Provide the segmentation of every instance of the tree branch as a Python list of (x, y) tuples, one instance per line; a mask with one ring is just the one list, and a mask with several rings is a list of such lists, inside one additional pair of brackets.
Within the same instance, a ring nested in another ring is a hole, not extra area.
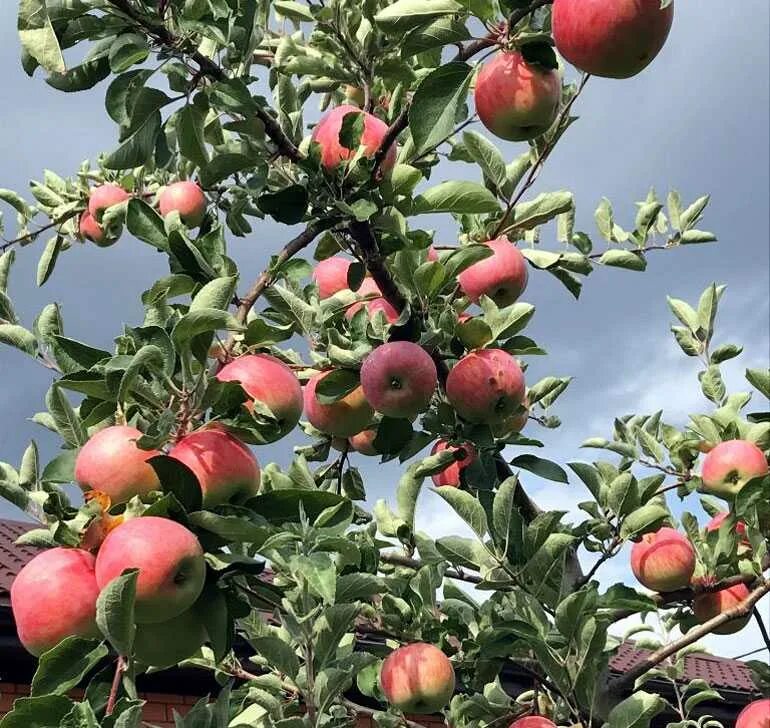
[(78, 214), (78, 210), (73, 210), (41, 227), (37, 230), (18, 237), (14, 239), (5, 241), (0, 247), (0, 253), (4, 252), (15, 244), (22, 244), (27, 241), (31, 241), (35, 239), (43, 233), (62, 224)]
[(245, 323), (249, 313), (262, 293), (275, 281), (275, 271), (284, 263), (310, 244), (318, 235), (334, 226), (338, 220), (326, 217), (308, 225), (303, 232), (286, 244), (279, 254), (274, 264), (260, 275), (246, 294), (240, 301), (236, 316), (240, 323)]
[(758, 609), (754, 606), (753, 614), (757, 622), (767, 650), (770, 650), (770, 635), (765, 624), (763, 619)]
[[(342, 697), (341, 702), (345, 707), (352, 711), (356, 716), (363, 715), (373, 716), (376, 713), (381, 711), (360, 705), (346, 698)], [(423, 725), (404, 718), (402, 718), (402, 724), (408, 728), (425, 728)]]
[[(424, 564), (420, 561), (404, 555), (387, 553), (389, 554), (380, 554), (380, 561), (389, 564), (413, 569), (417, 572)], [(464, 571), (460, 569), (448, 568), (445, 573), (445, 577), (474, 584), (478, 584), (483, 581), (480, 575)]]
[[(219, 81), (227, 80), (228, 76), (220, 66), (197, 50), (188, 48), (184, 50), (188, 45), (187, 41), (172, 34), (164, 25), (151, 22), (148, 18), (133, 8), (128, 0), (108, 0), (111, 5), (132, 20), (157, 42), (171, 52), (186, 53), (199, 68), (201, 74)], [(265, 108), (255, 103), (255, 114), (264, 125), (267, 136), (271, 139), (282, 155), (295, 162), (299, 162), (304, 158), (299, 150), (284, 132), (277, 121)]]
[(752, 591), (746, 599), (734, 607), (725, 611), (688, 632), (681, 638), (652, 652), (649, 656), (636, 666), (610, 683), (608, 687), (611, 692), (618, 692), (633, 686), (636, 680), (665, 660), (700, 639), (712, 633), (715, 629), (732, 621), (750, 614), (759, 600), (770, 591), (770, 581), (766, 581)]

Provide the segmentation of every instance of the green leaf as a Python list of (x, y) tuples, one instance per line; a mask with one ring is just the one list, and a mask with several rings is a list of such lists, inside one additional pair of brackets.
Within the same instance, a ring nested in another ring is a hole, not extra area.
[(293, 0), (274, 0), (273, 7), (278, 14), (289, 19), (298, 21), (311, 22), (315, 19), (307, 6)]
[(414, 464), (407, 469), (401, 477), (396, 492), (396, 498), (398, 506), (398, 515), (401, 519), (408, 527), (412, 533), (415, 526), (414, 522), (417, 502), (425, 475), (418, 475), (419, 464)]
[(67, 69), (60, 46), (49, 16), (46, 0), (20, 0), (19, 5), (17, 26), (22, 49), (47, 71), (62, 73)]
[(161, 126), (162, 119), (159, 111), (155, 111), (148, 116), (119, 147), (104, 160), (104, 165), (107, 169), (122, 170), (144, 165), (153, 153)]
[(149, 50), (145, 36), (134, 33), (119, 35), (113, 42), (109, 54), (109, 60), (110, 68), (114, 74), (118, 74), (129, 69), (133, 65), (144, 62), (149, 55)]
[(318, 383), (316, 387), (316, 399), (322, 404), (329, 405), (342, 399), (357, 389), (360, 385), (360, 379), (358, 371), (347, 369), (336, 369), (325, 376)]
[(386, 32), (399, 34), (428, 23), (442, 16), (455, 15), (464, 8), (454, 0), (399, 0), (380, 11), (374, 18), (375, 22)]
[(377, 428), (377, 434), (373, 443), (374, 448), (380, 453), (386, 455), (394, 455), (400, 453), (412, 439), (413, 433), (412, 423), (406, 419), (383, 417)]
[(55, 695), (48, 695), (39, 697), (25, 698), (17, 698), (14, 703), (13, 710), (0, 721), (0, 728), (60, 728), (65, 717), (71, 710), (74, 704), (72, 700), (63, 696)]
[(267, 660), (268, 665), (287, 675), (293, 680), (297, 675), (299, 671), (299, 661), (293, 649), (288, 643), (277, 637), (271, 636), (265, 636), (250, 640), (251, 646), (261, 655)]
[(466, 131), (463, 135), (463, 143), (470, 154), (483, 171), (484, 176), (490, 180), (499, 190), (503, 189), (507, 180), (506, 163), (501, 153), (495, 145), (484, 136), (474, 131)]
[(770, 399), (770, 369), (747, 369), (745, 375), (748, 381), (766, 398)]
[(500, 208), (497, 198), (484, 186), (474, 182), (457, 180), (444, 182), (430, 188), (415, 198), (412, 211), (413, 215), (443, 212), (463, 214), (477, 214), (498, 212)]
[(34, 357), (37, 351), (37, 343), (33, 334), (22, 326), (8, 323), (0, 323), (0, 342), (16, 348)]
[(164, 493), (171, 493), (187, 512), (200, 510), (202, 502), (202, 490), (197, 478), (190, 468), (180, 461), (165, 455), (157, 455), (147, 460), (157, 475)]
[(608, 717), (607, 728), (649, 728), (652, 719), (666, 708), (666, 702), (660, 695), (648, 693), (643, 691), (638, 691), (612, 709)]
[(58, 384), (54, 383), (49, 390), (46, 396), (46, 404), (52, 416), (58, 432), (69, 445), (78, 446), (84, 445), (88, 438), (86, 431), (79, 416)]
[(200, 334), (219, 330), (244, 331), (246, 327), (226, 311), (208, 308), (202, 308), (186, 313), (175, 325), (171, 335), (172, 340), (177, 348), (189, 343), (191, 339)]
[(684, 301), (668, 296), (667, 300), (669, 307), (677, 318), (694, 333), (697, 332), (700, 326), (697, 313), (691, 306)]
[(96, 620), (100, 630), (120, 656), (127, 656), (131, 654), (136, 628), (134, 617), (134, 606), (138, 573), (138, 569), (132, 569), (114, 579), (102, 589), (97, 600), (97, 607)]
[(601, 264), (609, 266), (622, 268), (635, 271), (645, 271), (647, 264), (645, 258), (639, 253), (617, 248), (613, 248), (605, 252), (598, 261)]
[(703, 393), (708, 399), (720, 406), (726, 394), (726, 388), (718, 365), (711, 365), (704, 371), (699, 373), (699, 377)]
[(569, 483), (567, 474), (561, 466), (549, 460), (530, 454), (523, 454), (513, 459), (510, 464), (515, 467), (524, 469), (534, 473), (540, 477), (565, 484)]
[(327, 604), (334, 604), (336, 596), (336, 568), (329, 554), (317, 552), (307, 556), (296, 556), (291, 561), (292, 571), (306, 580), (311, 590)]
[(108, 653), (105, 643), (70, 635), (54, 647), (41, 655), (31, 686), (32, 697), (46, 695), (63, 695), (78, 685), (87, 673), (91, 671)]
[(743, 351), (743, 347), (735, 344), (725, 344), (720, 346), (711, 353), (710, 360), (711, 364), (718, 364), (736, 357), (740, 355)]
[(297, 224), (304, 218), (307, 211), (309, 196), (307, 188), (301, 185), (292, 185), (275, 193), (264, 193), (258, 198), (257, 203), (260, 209), (266, 214), (270, 215), (279, 222), (289, 225)]
[(149, 344), (140, 348), (132, 358), (130, 363), (126, 368), (120, 382), (118, 390), (118, 402), (125, 402), (140, 375), (143, 370), (148, 369), (154, 371), (163, 370), (164, 362), (164, 353), (156, 346)]
[(688, 230), (698, 223), (704, 210), (710, 202), (710, 196), (706, 195), (699, 198), (684, 210), (680, 215), (679, 221), (681, 230)]
[(37, 285), (42, 286), (50, 277), (53, 272), (55, 265), (64, 242), (64, 238), (60, 234), (49, 240), (39, 260), (37, 270)]
[(658, 504), (648, 504), (636, 510), (624, 519), (621, 528), (621, 538), (626, 539), (639, 537), (647, 533), (656, 531), (670, 516), (669, 512), (665, 507)]
[(518, 230), (529, 230), (552, 220), (559, 215), (569, 211), (574, 208), (574, 200), (572, 192), (562, 190), (557, 192), (542, 193), (530, 201), (516, 205), (506, 226)]
[(192, 104), (187, 104), (176, 116), (178, 143), (181, 154), (199, 167), (203, 167), (208, 164), (209, 158), (205, 143), (204, 133), (205, 111)]
[(459, 119), (460, 113), (465, 110), (468, 86), (470, 82), (472, 68), (465, 63), (453, 62), (437, 67), (422, 80), (415, 93), (409, 112), (409, 126), (415, 146), (414, 154), (418, 156), (435, 147), (451, 135)]
[(126, 226), (129, 232), (137, 238), (164, 251), (168, 250), (168, 240), (165, 230), (163, 220), (157, 212), (146, 202), (133, 196), (128, 202), (126, 213)]
[(248, 507), (256, 513), (261, 515), (271, 523), (278, 524), (293, 522), (297, 523), (300, 519), (300, 505), (308, 519), (312, 522), (325, 510), (339, 505), (344, 502), (349, 502), (344, 497), (327, 491), (298, 489), (282, 489), (273, 491), (251, 498), (248, 502)]
[(450, 44), (458, 43), (471, 38), (471, 34), (463, 22), (451, 17), (441, 17), (429, 24), (418, 27), (407, 34), (401, 45), (402, 56), (414, 55)]
[(451, 486), (445, 486), (434, 489), (453, 509), (457, 514), (479, 537), (483, 539), (487, 532), (487, 518), (483, 507), (479, 501), (471, 494)]
[(231, 277), (223, 277), (217, 278), (207, 283), (195, 296), (190, 306), (190, 312), (205, 309), (219, 309), (225, 311), (230, 307), (234, 296), (237, 282), (237, 277), (233, 276)]
[(229, 516), (219, 515), (209, 511), (198, 511), (189, 513), (188, 519), (192, 525), (210, 532), (229, 543), (248, 543), (259, 549), (270, 534), (269, 528), (239, 516)]

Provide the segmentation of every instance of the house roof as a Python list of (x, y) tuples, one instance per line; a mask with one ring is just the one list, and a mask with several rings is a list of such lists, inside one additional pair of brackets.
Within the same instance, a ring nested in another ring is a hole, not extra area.
[[(750, 670), (744, 662), (700, 653), (692, 653), (685, 658), (684, 683), (699, 678), (705, 680), (716, 689), (730, 690), (749, 693), (755, 690)], [(26, 563), (38, 553), (38, 549), (14, 544), (17, 538), (35, 525), (27, 522), (0, 519), (0, 607), (9, 605), (9, 590), (14, 577)], [(624, 642), (610, 662), (610, 669), (616, 673), (625, 673), (646, 658), (650, 651), (645, 649), (637, 648), (630, 642)], [(271, 582), (272, 573), (267, 568), (262, 577)]]

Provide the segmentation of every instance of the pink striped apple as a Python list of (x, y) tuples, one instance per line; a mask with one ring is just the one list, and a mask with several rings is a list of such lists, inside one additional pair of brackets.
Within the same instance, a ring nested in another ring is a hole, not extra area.
[(763, 699), (752, 702), (745, 707), (738, 716), (735, 728), (770, 728), (770, 699)]
[(528, 280), (528, 272), (525, 257), (507, 238), (503, 237), (485, 243), (492, 251), (492, 255), (468, 267), (457, 277), (463, 293), (473, 302), (477, 303), (483, 294), (493, 300), (498, 307), (505, 307), (514, 303), (522, 294), (526, 288)]
[(631, 568), (638, 581), (648, 589), (659, 592), (669, 592), (688, 587), (696, 565), (696, 553), (689, 540), (673, 528), (663, 527), (656, 532), (643, 535), (640, 541), (634, 544), (631, 553)]
[(199, 185), (192, 181), (179, 181), (166, 186), (159, 191), (158, 202), (161, 215), (165, 217), (174, 211), (178, 212), (183, 223), (190, 228), (195, 228), (200, 226), (204, 219), (207, 205), (207, 200)]
[(351, 265), (350, 261), (339, 256), (334, 256), (321, 261), (316, 265), (312, 275), (312, 279), (318, 286), (320, 299), (326, 299), (343, 290), (348, 289), (348, 272)]
[(730, 440), (716, 445), (704, 458), (701, 475), (703, 485), (702, 490), (707, 493), (725, 498), (730, 498), (734, 496), (743, 488), (746, 483), (755, 478), (768, 474), (768, 464), (764, 454), (756, 444), (743, 440)]
[(384, 661), (381, 669), (380, 684), (386, 700), (394, 707), (407, 713), (420, 714), (430, 714), (441, 710), (449, 701), (453, 695), (455, 684), (454, 670), (450, 661), (442, 651), (433, 645), (422, 643), (414, 643), (394, 650)]
[(103, 212), (108, 208), (121, 203), (129, 199), (130, 195), (121, 187), (115, 184), (107, 183), (92, 189), (89, 194), (88, 207), (88, 212), (95, 221), (101, 223)]
[(304, 398), (305, 414), (312, 425), (317, 429), (332, 436), (346, 438), (357, 434), (368, 427), (373, 419), (374, 413), (360, 386), (341, 399), (329, 404), (322, 404), (316, 397), (316, 386), (330, 372), (322, 372), (309, 380), (304, 390)]
[[(698, 622), (703, 623), (738, 605), (750, 595), (750, 591), (745, 584), (740, 584), (714, 592), (707, 592), (697, 595), (693, 602), (693, 610)], [(750, 615), (734, 619), (714, 629), (713, 633), (721, 635), (730, 635), (742, 630), (750, 620)]]
[(519, 51), (502, 51), (483, 66), (477, 78), (475, 88), (475, 105), (479, 117), (486, 128), (500, 138), (511, 141), (524, 141), (540, 136), (549, 129), (555, 120), (560, 106), (562, 89), (560, 75), (557, 71), (538, 64), (528, 63)]

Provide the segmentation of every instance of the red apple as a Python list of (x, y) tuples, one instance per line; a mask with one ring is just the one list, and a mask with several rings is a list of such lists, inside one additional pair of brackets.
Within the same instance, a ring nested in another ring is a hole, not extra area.
[(96, 602), (99, 592), (94, 572), (95, 558), (85, 550), (73, 548), (52, 548), (38, 554), (21, 569), (11, 585), (11, 606), (19, 638), (24, 647), (33, 655), (38, 656), (52, 648), (65, 638), (74, 635), (94, 639), (100, 635), (96, 623)]
[(528, 280), (528, 273), (526, 260), (517, 247), (503, 237), (484, 243), (493, 251), (492, 255), (472, 265), (461, 273), (458, 278), (462, 291), (472, 302), (477, 303), (483, 294), (493, 300), (498, 307), (505, 307), (514, 303), (522, 294), (526, 288)]
[(439, 262), (439, 257), (438, 252), (432, 244), (428, 249), (427, 256), (427, 261), (434, 262)]
[(704, 458), (701, 475), (703, 483), (702, 490), (707, 493), (725, 498), (730, 498), (734, 496), (752, 479), (766, 475), (768, 471), (768, 464), (764, 454), (756, 444), (743, 440), (732, 440), (717, 444)]
[(129, 193), (119, 186), (115, 184), (107, 183), (92, 189), (89, 194), (88, 207), (88, 212), (95, 221), (101, 222), (103, 212), (108, 208), (121, 203), (129, 199), (130, 197)]
[(260, 469), (257, 459), (247, 446), (223, 428), (218, 426), (212, 426), (197, 431), (183, 437), (168, 453), (191, 469), (197, 478), (202, 490), (204, 507), (209, 508), (227, 502), (243, 502), (258, 493), (260, 485)]
[(515, 721), (508, 728), (556, 728), (556, 724), (549, 720), (541, 716), (526, 716), (528, 717), (521, 718)]
[[(728, 512), (721, 512), (712, 518), (706, 525), (706, 532), (718, 531), (722, 524), (732, 515)], [(739, 521), (735, 525), (734, 529), (737, 535), (745, 537), (746, 533), (746, 527), (745, 523)]]
[(182, 525), (169, 519), (152, 516), (129, 519), (109, 533), (98, 553), (96, 563), (96, 581), (101, 590), (125, 570), (135, 568), (139, 569), (135, 606), (136, 623), (154, 623), (167, 621), (189, 609), (201, 593), (205, 577), (205, 563), (201, 546), (194, 534)]
[(500, 138), (511, 141), (520, 141), (532, 139), (546, 132), (555, 121), (560, 105), (562, 89), (559, 71), (536, 64), (528, 63), (519, 52), (502, 51), (483, 66), (477, 78), (475, 88), (475, 105), (479, 117), (486, 128)]
[(318, 285), (320, 299), (326, 299), (343, 290), (348, 289), (348, 272), (351, 265), (350, 261), (338, 256), (334, 256), (319, 262), (316, 266), (313, 272), (312, 279)]
[(770, 728), (770, 699), (763, 699), (752, 702), (745, 707), (738, 716), (735, 728)]
[[(345, 116), (352, 113), (364, 115), (364, 129), (360, 142), (366, 157), (373, 157), (387, 133), (389, 126), (375, 116), (365, 112), (353, 105), (341, 105), (330, 110), (321, 118), (313, 131), (311, 139), (321, 145), (321, 165), (328, 170), (336, 169), (339, 165), (353, 157), (357, 150), (344, 147), (341, 143), (339, 138)], [(395, 143), (390, 148), (382, 164), (382, 170), (387, 172), (395, 165), (397, 153)]]
[(204, 219), (207, 205), (207, 200), (199, 185), (191, 181), (179, 181), (164, 187), (159, 193), (158, 199), (160, 212), (164, 217), (174, 211), (178, 212), (183, 223), (187, 226), (193, 228), (200, 226)]
[(664, 46), (672, 24), (674, 12), (674, 2), (662, 10), (660, 0), (572, 0), (554, 0), (552, 14), (552, 30), (557, 49), (566, 60), (578, 69), (590, 74), (611, 78), (627, 78), (637, 74), (650, 64)]
[[(300, 383), (292, 370), (277, 358), (264, 354), (252, 354), (241, 356), (224, 366), (216, 375), (218, 380), (223, 382), (238, 381), (250, 398), (266, 405), (277, 419), (279, 429), (278, 438), (285, 436), (295, 428), (301, 416), (303, 407), (302, 390)], [(250, 401), (246, 406), (251, 410), (255, 406)]]
[(399, 319), (399, 312), (382, 296), (380, 288), (372, 278), (365, 278), (355, 295), (362, 298), (376, 294), (378, 298), (372, 298), (365, 302), (357, 302), (349, 306), (345, 313), (345, 317), (349, 322), (353, 317), (361, 308), (365, 306), (367, 310), (369, 318), (372, 319), (379, 310), (383, 313), (387, 322), (392, 324)]
[(360, 386), (341, 399), (330, 404), (323, 404), (317, 400), (315, 391), (317, 384), (330, 372), (323, 372), (316, 375), (309, 380), (304, 390), (304, 398), (305, 414), (312, 425), (319, 430), (333, 436), (346, 438), (357, 434), (368, 427), (373, 419), (374, 413)]
[(367, 429), (348, 438), (349, 445), (352, 449), (360, 454), (371, 456), (376, 456), (380, 454), (375, 448), (373, 443), (377, 435), (377, 431), (373, 429)]
[(141, 496), (160, 488), (160, 483), (154, 469), (145, 461), (162, 453), (156, 450), (142, 450), (136, 446), (136, 440), (143, 435), (138, 429), (126, 426), (110, 426), (94, 434), (82, 448), (77, 456), (75, 466), (75, 479), (85, 493), (92, 490), (102, 492), (109, 496), (112, 505), (124, 503), (137, 495)]
[(475, 449), (471, 443), (464, 443), (458, 446), (452, 445), (445, 440), (439, 440), (434, 446), (431, 452), (432, 455), (448, 450), (455, 452), (461, 451), (465, 454), (461, 459), (453, 462), (443, 471), (432, 476), (433, 483), (437, 487), (448, 486), (455, 487), (459, 487), (461, 482), (461, 472), (476, 459), (477, 455)]
[(394, 707), (407, 713), (420, 714), (429, 714), (437, 712), (447, 705), (454, 692), (455, 684), (454, 670), (450, 661), (442, 651), (433, 645), (422, 643), (415, 643), (394, 650), (384, 661), (381, 669), (380, 682), (385, 699)]
[(484, 349), (470, 353), (461, 359), (449, 373), (446, 384), (446, 393), (450, 403), (461, 417), (472, 423), (494, 426), (501, 424), (518, 411), (524, 400), (525, 394), (524, 377), (520, 366), (514, 357), (500, 349)]
[[(720, 590), (716, 592), (707, 592), (697, 595), (693, 601), (693, 610), (698, 621), (703, 623), (736, 606), (749, 597), (750, 591), (745, 584), (739, 584), (729, 588)], [(733, 634), (743, 629), (750, 620), (750, 615), (745, 617), (732, 620), (713, 630), (714, 634), (725, 635)]]
[(138, 625), (134, 642), (134, 656), (141, 663), (160, 668), (171, 667), (194, 655), (207, 640), (208, 635), (199, 615), (194, 607), (167, 621), (151, 624)]
[(395, 341), (378, 346), (364, 360), (361, 370), (361, 383), (365, 397), (375, 410), (388, 417), (412, 419), (428, 408), (437, 384), (437, 371), (436, 366), (429, 354), (417, 344), (407, 341)]
[(79, 222), (79, 233), (82, 238), (89, 240), (93, 242), (100, 247), (107, 247), (113, 244), (116, 240), (107, 237), (103, 228), (99, 225), (91, 214), (86, 209), (81, 216)]
[(643, 535), (640, 541), (634, 544), (631, 553), (631, 568), (638, 581), (648, 589), (658, 592), (669, 592), (688, 587), (696, 564), (696, 553), (689, 540), (673, 528), (663, 527), (656, 532)]

